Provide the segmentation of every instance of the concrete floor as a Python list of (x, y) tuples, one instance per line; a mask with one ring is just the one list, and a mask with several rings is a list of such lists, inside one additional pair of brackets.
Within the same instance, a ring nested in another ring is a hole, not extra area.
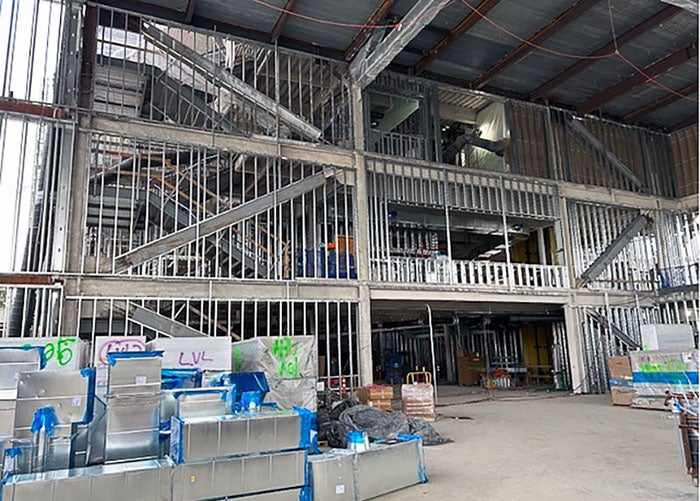
[[(466, 396), (448, 388), (448, 392), (441, 389), (440, 403), (453, 402), (453, 405), (438, 407), (439, 417), (434, 426), (442, 434), (455, 442), (425, 449), (427, 471), (430, 482), (383, 496), (381, 500), (555, 500), (595, 499), (638, 500), (698, 499), (698, 493), (680, 462), (675, 426), (670, 413), (611, 406), (609, 395), (565, 397), (520, 401), (490, 401), (464, 404), (465, 400), (478, 400), (484, 396), (475, 391)], [(496, 396), (511, 396), (510, 392), (501, 392)]]

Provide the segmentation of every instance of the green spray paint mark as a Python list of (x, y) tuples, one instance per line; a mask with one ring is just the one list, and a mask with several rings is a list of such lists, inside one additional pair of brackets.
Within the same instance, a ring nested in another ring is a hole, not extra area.
[(240, 348), (241, 347), (234, 347), (233, 352), (233, 358), (234, 372), (242, 372), (242, 352)]
[(656, 373), (679, 372), (685, 372), (690, 371), (690, 364), (682, 362), (680, 359), (672, 359), (663, 363), (645, 362), (640, 364), (641, 373)]
[[(51, 361), (53, 358), (61, 366), (65, 366), (71, 362), (74, 356), (74, 352), (70, 344), (76, 342), (78, 338), (72, 337), (59, 337), (55, 342), (51, 342), (44, 345), (44, 356), (47, 362)], [(30, 343), (26, 343), (23, 347), (29, 347), (34, 346)]]
[(280, 362), (279, 377), (298, 378), (299, 376), (299, 363), (297, 353), (298, 347), (298, 343), (290, 337), (285, 337), (274, 340), (272, 348), (272, 355)]

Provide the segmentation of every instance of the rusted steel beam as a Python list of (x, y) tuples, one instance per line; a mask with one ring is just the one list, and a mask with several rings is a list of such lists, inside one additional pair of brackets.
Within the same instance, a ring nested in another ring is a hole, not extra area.
[(648, 104), (624, 116), (623, 119), (628, 122), (632, 122), (645, 115), (662, 108), (680, 99), (684, 96), (690, 95), (698, 90), (698, 83), (696, 82), (679, 90), (674, 93), (670, 93), (658, 100)]
[(284, 11), (280, 15), (277, 20), (270, 34), (270, 38), (273, 43), (278, 40), (285, 26), (289, 16), (289, 12), (293, 11), (293, 10), (297, 3), (297, 0), (287, 0), (284, 7)]
[(696, 57), (697, 57), (697, 43), (693, 42), (688, 46), (675, 52), (642, 69), (643, 75), (638, 71), (632, 76), (597, 94), (590, 97), (577, 106), (577, 111), (582, 114), (589, 113), (599, 108), (603, 105), (639, 86), (647, 82), (649, 77), (653, 78), (667, 72), (672, 68)]
[(472, 81), (473, 88), (477, 89), (481, 89), (493, 78), (507, 68), (521, 59), (533, 49), (533, 45), (540, 45), (553, 36), (566, 26), (575, 20), (601, 0), (581, 0), (551, 21), (546, 26), (540, 30), (510, 53), (497, 62)]
[[(457, 25), (441, 40), (427, 52), (423, 56), (413, 68), (415, 75), (419, 73), (435, 59), (438, 57), (441, 52), (455, 41), (481, 19), (480, 15), (473, 11), (468, 15)], [(500, 0), (483, 0), (476, 8), (481, 14), (485, 14), (498, 4)]]
[[(611, 41), (586, 57), (593, 58), (614, 52), (616, 46), (620, 47), (641, 35), (655, 28), (671, 17), (683, 10), (674, 6), (668, 6), (639, 24), (627, 31), (616, 39)], [(561, 73), (547, 81), (529, 94), (530, 100), (536, 100), (547, 96), (550, 91), (581, 72), (597, 61), (597, 59), (581, 59)]]
[(396, 0), (383, 0), (382, 2), (366, 23), (367, 26), (361, 29), (356, 35), (346, 49), (344, 55), (344, 59), (349, 62), (364, 44), (370, 36), (372, 30), (369, 26), (377, 25), (387, 14), (394, 4)]

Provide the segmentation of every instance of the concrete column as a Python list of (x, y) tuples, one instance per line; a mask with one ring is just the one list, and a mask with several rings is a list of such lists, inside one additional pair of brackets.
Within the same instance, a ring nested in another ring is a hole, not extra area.
[(360, 380), (361, 385), (371, 384), (373, 380), (373, 371), (371, 325), (371, 304), (369, 287), (370, 275), (369, 250), (369, 209), (367, 185), (367, 177), (364, 147), (364, 118), (362, 102), (362, 90), (359, 85), (353, 85), (352, 91), (353, 103), (353, 129), (355, 145), (354, 156), (355, 178), (355, 199), (354, 228), (356, 241), (355, 250), (355, 258), (360, 285), (359, 292), (359, 318), (358, 341)]
[(575, 286), (575, 275), (573, 265), (573, 254), (571, 232), (568, 216), (567, 198), (559, 197), (560, 215), (560, 219), (555, 225), (555, 236), (557, 249), (555, 253), (556, 257), (556, 262), (552, 264), (567, 266), (569, 281), (571, 287)]
[[(86, 200), (89, 169), (90, 143), (90, 133), (82, 128), (74, 134), (65, 134), (62, 139), (66, 150), (63, 154), (71, 159), (69, 167), (72, 171), (64, 176), (60, 174), (59, 179), (66, 182), (67, 186), (59, 186), (59, 203), (57, 207), (58, 215), (63, 211), (67, 213), (63, 219), (66, 223), (64, 228), (56, 227), (56, 233), (71, 236), (62, 241), (65, 245), (65, 250), (56, 246), (54, 259), (62, 261), (65, 271), (72, 273), (81, 273), (83, 252), (85, 243)], [(61, 330), (60, 335), (77, 335), (79, 326), (79, 315), (77, 301), (67, 302), (64, 299), (62, 311)]]
[(576, 394), (585, 393), (589, 391), (588, 381), (586, 379), (586, 368), (584, 364), (581, 327), (579, 322), (578, 311), (570, 305), (564, 306), (566, 334), (566, 339), (569, 356), (572, 388)]

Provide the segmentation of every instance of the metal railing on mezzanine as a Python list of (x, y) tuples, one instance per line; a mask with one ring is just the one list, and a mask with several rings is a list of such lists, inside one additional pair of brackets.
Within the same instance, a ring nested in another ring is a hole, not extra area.
[(372, 279), (376, 282), (434, 284), (523, 289), (566, 289), (570, 287), (568, 273), (565, 266), (484, 261), (452, 260), (445, 258), (391, 257), (387, 259), (371, 259)]

